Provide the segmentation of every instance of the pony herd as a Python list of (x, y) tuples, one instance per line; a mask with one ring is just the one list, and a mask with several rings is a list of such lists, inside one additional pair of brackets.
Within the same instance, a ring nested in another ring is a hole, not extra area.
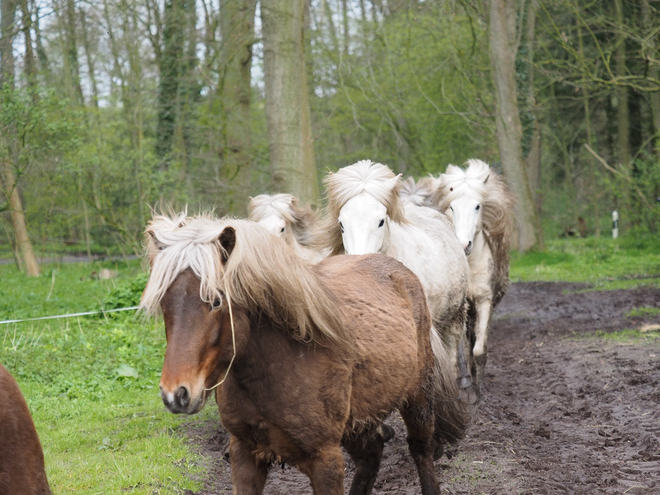
[[(423, 495), (440, 494), (433, 462), (443, 454), (444, 447), (463, 438), (471, 418), (470, 389), (480, 394), (487, 357), (487, 333), (492, 310), (507, 291), (508, 257), (513, 201), (501, 178), (483, 162), (470, 159), (467, 169), (451, 166), (438, 178), (402, 181), (386, 166), (364, 160), (325, 177), (327, 207), (322, 217), (289, 194), (261, 195), (251, 199), (248, 219), (214, 218), (210, 214), (154, 216), (145, 231), (151, 273), (140, 304), (143, 313), (164, 316), (167, 344), (160, 384), (161, 399), (172, 413), (195, 414), (214, 393), (224, 427), (231, 433), (229, 449), (234, 494), (262, 494), (270, 464), (286, 462), (308, 475), (315, 495), (344, 494), (344, 448), (356, 464), (350, 495), (372, 493), (385, 444), (395, 432), (382, 422), (397, 409), (406, 425), (409, 449), (418, 471)], [(0, 365), (0, 493), (50, 493), (44, 470), (43, 454), (26, 404), (11, 376)]]
[(394, 433), (383, 421), (397, 409), (405, 422), (410, 453), (417, 467), (423, 495), (440, 493), (433, 463), (443, 452), (444, 446), (462, 439), (470, 422), (470, 388), (480, 393), (487, 356), (487, 333), (492, 308), (506, 292), (508, 281), (508, 253), (513, 200), (500, 177), (486, 163), (471, 159), (466, 170), (452, 166), (440, 177), (402, 183), (387, 166), (364, 160), (325, 177), (327, 207), (322, 217), (287, 194), (263, 195), (250, 199), (250, 219), (214, 218), (210, 214), (154, 216), (147, 229), (147, 252), (152, 271), (141, 301), (141, 309), (149, 315), (163, 314), (167, 345), (160, 385), (161, 397), (171, 413), (198, 413), (214, 392), (224, 427), (229, 431), (233, 489), (236, 494), (262, 494), (270, 464), (287, 462), (308, 476), (315, 494), (344, 494), (344, 448), (356, 464), (350, 495), (372, 493), (385, 444)]

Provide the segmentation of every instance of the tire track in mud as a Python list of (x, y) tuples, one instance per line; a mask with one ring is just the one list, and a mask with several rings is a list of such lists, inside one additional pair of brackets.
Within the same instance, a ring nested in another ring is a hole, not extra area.
[[(594, 336), (596, 330), (605, 332), (638, 327), (643, 323), (660, 323), (660, 316), (631, 320), (625, 316), (635, 307), (660, 307), (660, 290), (653, 288), (599, 292), (583, 292), (588, 287), (574, 283), (514, 283), (494, 315), (489, 347), (489, 361), (486, 368), (486, 389), (467, 436), (457, 447), (449, 450), (452, 459), (443, 458), (435, 464), (443, 493), (472, 495), (489, 494), (618, 494), (643, 495), (660, 494), (660, 340), (619, 342)], [(397, 414), (386, 421), (395, 428), (396, 437), (386, 445), (379, 474), (373, 494), (421, 494), (414, 464), (408, 452), (403, 423)], [(209, 478), (200, 494), (231, 494), (231, 480), (228, 460), (225, 455), (229, 435), (213, 421), (186, 425), (186, 432), (210, 462)], [(272, 495), (312, 494), (308, 480), (293, 468), (272, 467), (264, 494)], [(352, 463), (347, 458), (346, 489), (352, 477)]]

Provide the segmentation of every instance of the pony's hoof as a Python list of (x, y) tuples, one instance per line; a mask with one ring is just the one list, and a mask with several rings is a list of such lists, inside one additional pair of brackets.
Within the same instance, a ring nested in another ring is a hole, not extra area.
[(384, 423), (380, 425), (379, 430), (379, 435), (380, 435), (383, 442), (385, 443), (391, 440), (395, 435), (395, 431), (392, 427)]
[(464, 376), (459, 379), (459, 388), (464, 389), (470, 388), (472, 385), (472, 380), (470, 376)]

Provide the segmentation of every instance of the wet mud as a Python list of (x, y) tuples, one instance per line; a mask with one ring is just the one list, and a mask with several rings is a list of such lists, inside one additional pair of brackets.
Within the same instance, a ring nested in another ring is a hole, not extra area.
[[(491, 328), (484, 394), (466, 438), (435, 464), (443, 494), (618, 494), (643, 495), (660, 494), (660, 339), (611, 339), (606, 335), (615, 331), (645, 327), (660, 323), (660, 315), (628, 316), (631, 310), (641, 307), (660, 308), (660, 290), (653, 288), (597, 292), (578, 284), (536, 282), (512, 284), (507, 295), (496, 310)], [(227, 453), (228, 435), (216, 421), (190, 422), (181, 430), (207, 459), (209, 471), (204, 488), (195, 495), (231, 494), (231, 472)], [(415, 466), (408, 452), (403, 423), (397, 414), (386, 421), (396, 429), (396, 436), (386, 446), (374, 494), (421, 494)], [(308, 479), (294, 468), (277, 466), (271, 469), (264, 494), (272, 495), (312, 494)], [(353, 475), (352, 461), (346, 456), (346, 490)]]

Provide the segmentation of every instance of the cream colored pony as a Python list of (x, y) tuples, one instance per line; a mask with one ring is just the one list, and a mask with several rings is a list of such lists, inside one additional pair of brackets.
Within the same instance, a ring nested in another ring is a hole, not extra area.
[(298, 204), (297, 198), (289, 194), (278, 194), (272, 195), (262, 194), (251, 199), (248, 207), (249, 219), (259, 223), (274, 235), (283, 238), (288, 245), (302, 258), (314, 264), (327, 257), (319, 250), (315, 249), (314, 244), (317, 216), (308, 205), (302, 206)]
[[(404, 205), (399, 196), (399, 178), (385, 165), (364, 160), (327, 175), (324, 180), (327, 190), (327, 212), (323, 234), (324, 246), (329, 249), (332, 255), (382, 253), (391, 256), (400, 261), (419, 277), (428, 297), (434, 325), (447, 347), (456, 371), (459, 341), (465, 333), (468, 281), (469, 274), (466, 258), (453, 230), (451, 223), (444, 215), (432, 209), (408, 203)], [(469, 387), (469, 378), (465, 369), (461, 369), (461, 387)]]
[(488, 329), (493, 308), (497, 305), (505, 294), (509, 284), (509, 253), (514, 200), (503, 179), (484, 162), (480, 160), (472, 159), (467, 162), (466, 170), (449, 164), (446, 172), (440, 176), (439, 187), (430, 198), (433, 205), (452, 219), (457, 236), (466, 254), (470, 268), (470, 298), (472, 303), (469, 326), (474, 325), (475, 340), (473, 352), (477, 368), (477, 382), (480, 387), (487, 358), (487, 347)]
[(401, 200), (404, 204), (410, 203), (417, 206), (430, 206), (429, 198), (438, 187), (438, 179), (431, 177), (425, 177), (415, 181), (414, 177), (408, 177), (400, 182), (400, 186), (399, 193)]

